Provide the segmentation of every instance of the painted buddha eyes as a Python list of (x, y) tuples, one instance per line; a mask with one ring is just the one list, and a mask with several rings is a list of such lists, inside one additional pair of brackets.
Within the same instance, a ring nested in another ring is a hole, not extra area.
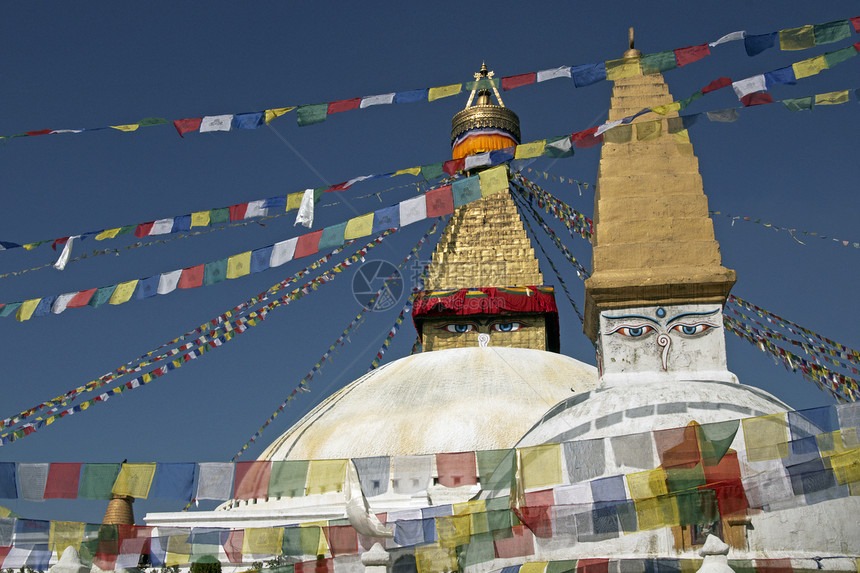
[[(515, 332), (528, 325), (521, 322), (515, 322), (497, 322), (489, 325), (489, 330), (492, 332)], [(478, 327), (476, 324), (470, 323), (453, 323), (451, 324), (444, 325), (439, 328), (451, 333), (460, 334), (477, 331)]]
[(491, 325), (491, 329), (495, 332), (513, 332), (518, 330), (524, 326), (524, 323), (514, 322), (508, 322), (504, 323), (495, 323)]
[(714, 327), (713, 325), (703, 322), (699, 322), (701, 323), (689, 324), (680, 323), (672, 326), (671, 329), (682, 334), (690, 336), (698, 335)]
[(476, 326), (473, 324), (449, 324), (442, 327), (449, 332), (454, 333), (465, 333), (470, 332), (475, 330)]
[(611, 335), (617, 333), (623, 336), (632, 338), (641, 337), (655, 330), (653, 326), (647, 325), (632, 326), (628, 325), (622, 325), (617, 327), (607, 334)]

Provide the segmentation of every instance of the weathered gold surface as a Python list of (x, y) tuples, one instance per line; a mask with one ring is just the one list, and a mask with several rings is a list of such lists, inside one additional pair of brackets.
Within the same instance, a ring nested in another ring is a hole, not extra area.
[(133, 509), (132, 505), (134, 501), (133, 497), (114, 494), (109, 502), (102, 524), (111, 525), (134, 525), (134, 520)]
[(508, 108), (499, 105), (483, 104), (480, 93), (478, 105), (462, 110), (453, 116), (451, 138), (452, 145), (458, 136), (470, 130), (480, 128), (497, 128), (508, 132), (515, 136), (516, 140), (520, 141), (520, 129), (518, 116)]
[[(723, 303), (736, 279), (734, 271), (722, 267), (719, 246), (715, 238), (696, 158), (689, 143), (678, 143), (673, 134), (669, 134), (666, 119), (662, 119), (662, 134), (658, 139), (636, 142), (635, 124), (661, 118), (677, 117), (677, 111), (661, 116), (652, 112), (636, 118), (626, 134), (621, 130), (606, 132), (602, 150), (595, 197), (592, 275), (586, 282), (585, 333), (596, 340), (599, 311), (608, 309), (658, 304)], [(620, 79), (614, 83), (609, 119), (613, 121), (633, 114), (643, 109), (671, 103), (673, 99), (660, 73)]]
[(467, 316), (447, 317), (434, 318), (425, 320), (423, 325), (424, 339), (424, 351), (444, 350), (445, 349), (474, 347), (478, 346), (478, 334), (486, 331), (490, 336), (489, 347), (529, 348), (540, 350), (546, 350), (547, 344), (545, 322), (545, 317), (539, 314), (519, 315), (517, 319), (530, 325), (513, 332), (496, 332), (484, 327), (465, 333), (455, 333), (449, 332), (443, 328), (446, 324), (470, 322)]

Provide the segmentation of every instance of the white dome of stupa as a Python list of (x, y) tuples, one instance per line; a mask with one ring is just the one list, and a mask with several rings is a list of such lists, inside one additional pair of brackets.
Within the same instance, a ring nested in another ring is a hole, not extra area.
[(571, 396), (595, 388), (598, 375), (594, 367), (560, 354), (539, 350), (502, 347), (470, 348), (442, 350), (412, 355), (385, 365), (352, 382), (327, 398), (271, 444), (258, 459), (275, 461), (318, 459), (336, 459), (481, 450), (513, 447), (524, 433), (553, 405)]

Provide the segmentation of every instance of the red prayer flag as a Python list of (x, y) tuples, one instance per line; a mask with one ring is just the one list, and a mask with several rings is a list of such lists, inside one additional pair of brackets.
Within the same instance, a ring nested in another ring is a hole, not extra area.
[(438, 483), (445, 487), (458, 487), (466, 485), (473, 485), (477, 484), (477, 474), (476, 457), (474, 452), (464, 452), (460, 453), (440, 453), (436, 454), (436, 458), (438, 477)]
[(450, 184), (442, 187), (428, 191), (425, 195), (427, 217), (435, 217), (453, 213), (453, 196)]
[(76, 308), (86, 306), (89, 302), (93, 295), (98, 289), (95, 288), (79, 292), (67, 303), (66, 308)]
[(299, 236), (294, 253), (294, 258), (299, 258), (319, 252), (319, 243), (323, 230), (319, 230), (314, 232)]
[(519, 525), (511, 528), (511, 537), (494, 541), (495, 551), (496, 558), (511, 558), (525, 556), (534, 554), (533, 534), (524, 525)]
[(784, 558), (782, 559), (755, 559), (754, 562), (755, 570), (760, 573), (790, 573), (794, 571), (791, 562), (791, 558)]
[(44, 494), (44, 499), (77, 499), (78, 495), (79, 480), (81, 463), (51, 463), (49, 469)]
[(609, 559), (603, 558), (597, 558), (593, 559), (578, 559), (576, 573), (608, 573), (609, 567)]
[(596, 126), (586, 130), (574, 133), (571, 137), (576, 147), (581, 148), (590, 148), (603, 142), (603, 134), (595, 136), (598, 127)]
[(746, 498), (736, 451), (725, 455), (716, 466), (703, 465), (706, 485), (700, 487), (699, 490), (710, 489), (715, 491), (720, 516), (724, 518), (728, 516), (742, 512), (749, 508), (749, 504)]
[(465, 169), (465, 157), (460, 159), (446, 161), (443, 165), (443, 171), (449, 175), (453, 176), (456, 172)]
[(325, 192), (341, 191), (348, 189), (348, 183), (350, 182), (346, 181), (348, 182), (343, 182), (330, 186), (327, 190), (326, 188)]
[(709, 44), (703, 44), (701, 45), (676, 49), (674, 50), (678, 67), (691, 63), (710, 55)]
[(334, 570), (333, 565), (333, 559), (326, 559), (321, 557), (313, 561), (300, 562), (294, 564), (294, 573), (333, 573)]
[(352, 555), (358, 553), (358, 536), (356, 530), (350, 525), (344, 525), (342, 526), (331, 526), (323, 528), (325, 535), (333, 557), (340, 555)]
[(362, 98), (355, 98), (351, 99), (343, 100), (328, 103), (327, 114), (331, 114), (355, 109), (359, 108)]
[(187, 289), (200, 287), (203, 283), (204, 271), (205, 264), (201, 264), (193, 267), (183, 269), (180, 278), (178, 282), (177, 287), (181, 289)]
[(55, 250), (57, 249), (57, 246), (65, 244), (68, 241), (69, 237), (68, 236), (66, 237), (60, 238), (53, 241), (52, 245), (52, 249)]
[(721, 77), (711, 82), (704, 88), (700, 90), (702, 94), (704, 94), (721, 89), (722, 88), (731, 85), (732, 81), (729, 77)]
[(692, 468), (701, 461), (698, 439), (695, 425), (689, 425), (683, 428), (676, 428), (661, 430), (657, 430), (653, 432), (655, 444), (663, 468)]
[(0, 566), (2, 566), (3, 562), (8, 554), (11, 550), (13, 546), (7, 546), (3, 547), (0, 547)]
[(233, 494), (234, 499), (240, 499), (244, 500), (265, 498), (267, 496), (271, 465), (271, 461), (245, 461), (235, 463), (234, 493)]
[(191, 118), (189, 119), (183, 119), (172, 121), (175, 127), (181, 138), (185, 136), (182, 134), (192, 131), (197, 131), (199, 128), (203, 118)]
[(233, 205), (229, 207), (229, 221), (240, 221), (244, 219), (248, 204), (249, 203), (243, 203), (241, 204)]
[(741, 101), (745, 107), (765, 104), (774, 103), (774, 102), (770, 94), (765, 92), (755, 92), (742, 97)]
[(150, 232), (153, 226), (154, 222), (153, 221), (145, 223), (142, 223), (137, 226), (134, 232), (134, 236), (141, 238), (147, 236)]
[(501, 82), (503, 91), (505, 91), (526, 85), (528, 85), (536, 82), (536, 72), (535, 72), (511, 76), (503, 77)]
[(223, 544), (224, 551), (230, 563), (241, 563), (243, 558), (242, 555), (242, 550), (244, 534), (244, 530), (231, 530), (227, 539)]
[(42, 130), (32, 131), (26, 132), (27, 135), (31, 136), (49, 134), (54, 130), (48, 129), (44, 129)]
[(860, 17), (852, 17), (854, 18), (850, 18), (850, 20), (854, 27), (855, 32), (860, 33)]

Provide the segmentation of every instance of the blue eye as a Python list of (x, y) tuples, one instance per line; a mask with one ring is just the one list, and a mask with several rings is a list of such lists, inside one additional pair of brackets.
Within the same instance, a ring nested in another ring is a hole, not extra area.
[(506, 323), (496, 323), (492, 325), (492, 329), (497, 332), (512, 332), (516, 331), (525, 326), (523, 323), (517, 322), (510, 322)]
[(672, 330), (688, 336), (693, 336), (701, 334), (715, 326), (705, 323), (697, 323), (695, 324), (677, 324), (672, 326)]
[(655, 329), (651, 326), (647, 325), (633, 326), (624, 325), (618, 327), (612, 331), (607, 333), (609, 335), (617, 333), (623, 336), (632, 338), (641, 337), (653, 331)]
[(449, 324), (441, 327), (451, 333), (466, 333), (474, 330), (475, 326), (472, 324)]

